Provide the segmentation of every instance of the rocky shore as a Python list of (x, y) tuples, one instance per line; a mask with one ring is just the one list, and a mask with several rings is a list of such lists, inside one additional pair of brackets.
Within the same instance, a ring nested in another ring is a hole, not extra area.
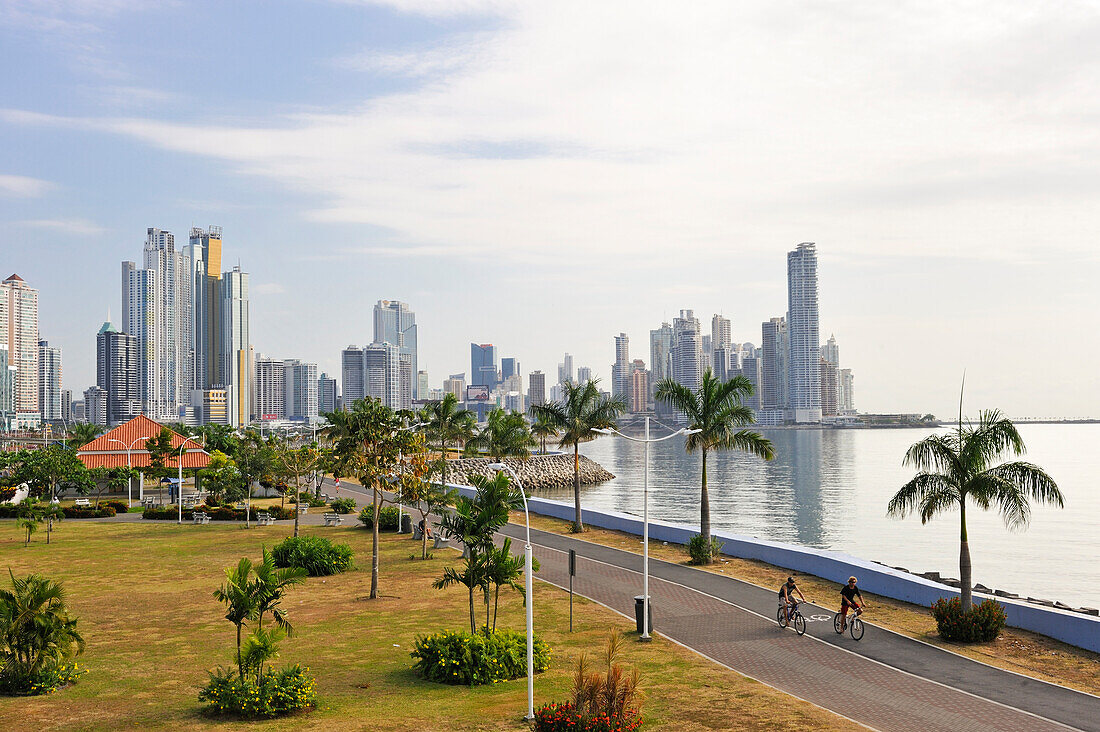
[[(541, 455), (533, 456), (526, 460), (508, 458), (502, 461), (515, 471), (526, 489), (535, 490), (543, 488), (560, 488), (573, 486), (573, 454), (561, 454), (559, 455)], [(473, 475), (491, 476), (493, 472), (488, 468), (489, 464), (497, 461), (486, 458), (465, 458), (457, 460), (452, 460), (447, 462), (447, 479), (449, 483), (470, 485), (469, 477)], [(590, 485), (613, 479), (615, 476), (591, 459), (580, 455), (580, 481), (582, 485)]]

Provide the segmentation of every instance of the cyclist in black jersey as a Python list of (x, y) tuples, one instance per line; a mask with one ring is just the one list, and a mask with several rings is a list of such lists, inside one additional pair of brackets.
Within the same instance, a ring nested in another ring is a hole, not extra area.
[(842, 597), (842, 606), (840, 611), (841, 617), (841, 633), (847, 626), (846, 618), (849, 608), (854, 609), (857, 615), (862, 614), (863, 610), (867, 605), (857, 586), (857, 579), (854, 575), (848, 578), (848, 583), (841, 589), (840, 593)]
[(800, 589), (797, 586), (793, 577), (788, 577), (785, 583), (781, 587), (778, 594), (780, 602), (785, 605), (789, 617), (797, 605), (797, 601), (793, 598), (796, 592), (803, 602), (807, 601)]

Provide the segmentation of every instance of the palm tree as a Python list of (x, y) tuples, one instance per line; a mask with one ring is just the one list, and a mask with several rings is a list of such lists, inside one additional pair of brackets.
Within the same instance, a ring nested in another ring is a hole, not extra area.
[(530, 428), (531, 435), (539, 440), (542, 455), (546, 453), (546, 439), (556, 437), (558, 433), (557, 429), (542, 416), (537, 416)]
[[(685, 448), (688, 453), (700, 450), (702, 459), (700, 506), (700, 532), (707, 548), (712, 549), (709, 499), (707, 477), (707, 456), (710, 451), (737, 449), (768, 460), (774, 459), (775, 453), (770, 441), (753, 431), (738, 428), (754, 423), (752, 410), (742, 404), (743, 399), (753, 393), (752, 383), (743, 375), (724, 382), (716, 378), (708, 368), (704, 373), (699, 388), (694, 391), (670, 378), (663, 379), (657, 386), (656, 399), (670, 405), (686, 417), (689, 430), (698, 430), (686, 438)], [(707, 563), (713, 558), (709, 552)]]
[(104, 427), (96, 424), (88, 423), (77, 423), (68, 428), (69, 445), (74, 448), (79, 448), (92, 441), (104, 432)]
[(443, 463), (441, 473), (441, 482), (446, 485), (447, 462), (447, 443), (463, 444), (474, 437), (476, 433), (476, 422), (473, 414), (470, 410), (458, 408), (458, 398), (452, 393), (447, 393), (443, 399), (425, 406), (428, 413), (427, 433), (440, 441)]
[[(525, 564), (525, 557), (521, 555), (513, 555), (511, 551), (511, 538), (506, 536), (501, 547), (490, 547), (485, 559), (485, 576), (487, 585), (491, 586), (494, 596), (492, 614), (492, 631), (495, 632), (498, 610), (500, 587), (505, 586), (520, 593), (526, 602), (525, 588), (520, 580), (522, 576)], [(536, 571), (540, 568), (538, 561), (533, 558), (532, 571)]]
[(888, 504), (888, 514), (899, 518), (918, 511), (923, 525), (939, 514), (957, 508), (960, 512), (960, 584), (963, 612), (972, 608), (972, 567), (969, 549), (966, 519), (967, 499), (980, 509), (996, 506), (1008, 529), (1023, 529), (1030, 521), (1030, 500), (1063, 507), (1063, 496), (1052, 478), (1036, 465), (1021, 461), (1005, 463), (1000, 462), (1007, 452), (1017, 456), (1025, 452), (1025, 445), (1014, 424), (997, 410), (981, 411), (977, 425), (969, 421), (964, 428), (960, 407), (958, 431), (932, 435), (912, 445), (906, 453), (904, 463), (921, 471), (898, 491)]
[(303, 583), (308, 573), (305, 569), (298, 567), (277, 568), (272, 554), (264, 547), (262, 562), (253, 566), (253, 571), (256, 579), (253, 584), (253, 590), (256, 596), (256, 618), (258, 627), (262, 629), (264, 615), (270, 612), (278, 628), (289, 637), (293, 635), (294, 630), (285, 611), (280, 606), (283, 597), (290, 586)]
[(489, 411), (485, 427), (466, 443), (466, 452), (473, 455), (483, 450), (490, 458), (501, 459), (508, 456), (526, 460), (530, 455), (530, 450), (536, 443), (530, 432), (526, 420), (522, 414), (506, 413), (501, 407)]
[(254, 619), (258, 616), (258, 599), (251, 581), (252, 561), (243, 557), (237, 566), (225, 569), (226, 583), (213, 593), (215, 599), (226, 605), (225, 618), (236, 626), (237, 659), (239, 678), (244, 680), (244, 668), (241, 649), (242, 644), (241, 633), (246, 621)]
[(12, 590), (0, 590), (0, 674), (17, 687), (31, 684), (45, 669), (65, 662), (84, 651), (84, 641), (76, 629), (77, 620), (69, 616), (65, 603), (66, 594), (61, 584), (50, 580), (39, 574), (33, 574), (17, 580), (9, 568)]
[(580, 494), (579, 443), (594, 440), (598, 435), (595, 429), (616, 428), (615, 419), (627, 410), (622, 399), (601, 397), (597, 386), (599, 379), (594, 379), (583, 384), (563, 383), (564, 397), (562, 401), (533, 406), (532, 411), (535, 416), (560, 432), (559, 448), (572, 446), (574, 451), (574, 483), (575, 517), (572, 532), (583, 532)]

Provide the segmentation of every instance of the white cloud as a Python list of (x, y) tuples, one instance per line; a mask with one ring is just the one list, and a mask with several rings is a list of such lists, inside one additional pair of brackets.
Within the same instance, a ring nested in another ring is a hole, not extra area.
[(48, 181), (24, 176), (0, 174), (0, 195), (18, 197), (39, 197), (53, 187)]

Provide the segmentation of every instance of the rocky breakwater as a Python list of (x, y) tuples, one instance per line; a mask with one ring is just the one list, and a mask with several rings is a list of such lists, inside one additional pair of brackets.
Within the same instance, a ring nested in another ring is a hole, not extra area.
[[(533, 456), (526, 460), (508, 458), (502, 461), (515, 471), (526, 489), (535, 490), (542, 488), (557, 488), (572, 487), (574, 478), (573, 454)], [(447, 462), (447, 479), (449, 483), (470, 485), (470, 476), (477, 475), (491, 476), (494, 472), (487, 466), (496, 461), (486, 458), (465, 458)], [(590, 485), (610, 480), (616, 477), (594, 461), (582, 455), (580, 459), (580, 481), (582, 485)]]

